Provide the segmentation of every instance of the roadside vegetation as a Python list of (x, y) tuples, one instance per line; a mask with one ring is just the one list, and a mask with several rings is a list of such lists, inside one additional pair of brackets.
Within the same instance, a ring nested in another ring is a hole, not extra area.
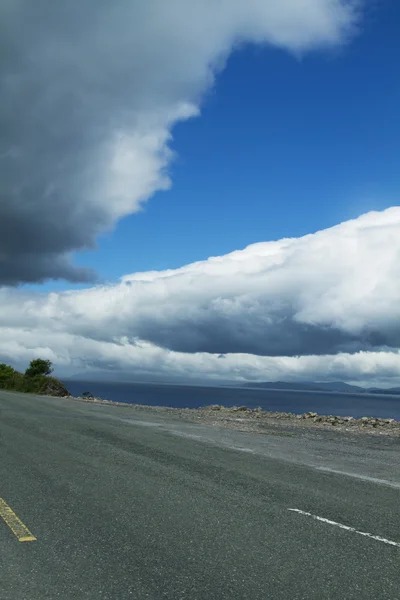
[(51, 361), (38, 358), (31, 361), (29, 366), (24, 373), (19, 372), (9, 365), (4, 363), (0, 364), (0, 389), (18, 392), (56, 396), (68, 396), (69, 392), (59, 380), (51, 376), (53, 370)]

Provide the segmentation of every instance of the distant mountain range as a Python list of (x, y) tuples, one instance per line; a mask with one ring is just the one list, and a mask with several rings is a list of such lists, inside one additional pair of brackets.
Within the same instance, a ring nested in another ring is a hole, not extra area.
[(400, 389), (399, 387), (395, 387), (393, 388), (384, 389), (376, 388), (369, 388), (367, 391), (370, 393), (383, 394), (387, 394), (400, 395)]
[[(274, 382), (242, 382), (240, 383), (222, 382), (223, 387), (241, 387), (283, 390), (347, 392), (362, 393), (391, 394), (400, 395), (400, 387), (395, 387), (387, 389), (373, 388), (366, 388), (339, 381), (333, 382), (292, 382), (276, 381)], [(175, 385), (187, 385), (213, 387), (218, 387), (217, 383), (211, 382), (207, 383), (203, 381), (188, 381), (182, 380), (178, 381), (171, 377), (169, 381), (165, 376), (158, 378), (154, 376), (149, 381), (149, 375), (145, 378), (137, 375), (134, 378), (130, 372), (115, 374), (114, 379), (110, 379), (110, 372), (91, 372), (79, 373), (62, 380), (68, 387), (68, 381), (80, 381), (88, 383), (92, 382), (119, 383), (141, 383)]]
[(324, 391), (349, 392), (360, 393), (393, 394), (400, 394), (400, 388), (396, 387), (387, 389), (373, 388), (366, 388), (359, 386), (348, 384), (344, 382), (291, 382), (275, 381), (277, 382), (249, 382), (241, 385), (247, 387), (279, 390)]

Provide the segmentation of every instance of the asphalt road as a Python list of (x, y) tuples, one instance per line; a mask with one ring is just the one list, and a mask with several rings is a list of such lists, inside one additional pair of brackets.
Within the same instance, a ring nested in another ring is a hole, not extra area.
[(175, 421), (125, 407), (102, 406), (0, 392), (0, 496), (35, 537), (36, 541), (20, 542), (4, 521), (0, 519), (0, 600), (136, 599), (173, 600), (359, 599), (400, 600), (400, 439), (284, 430), (255, 435)]

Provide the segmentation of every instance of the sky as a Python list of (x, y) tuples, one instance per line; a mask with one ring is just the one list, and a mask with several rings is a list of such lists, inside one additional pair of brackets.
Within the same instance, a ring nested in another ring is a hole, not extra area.
[(398, 158), (400, 147), (400, 82), (398, 71), (400, 6), (393, 0), (218, 0), (150, 0), (143, 5), (130, 0), (58, 3), (1, 0), (0, 31), (5, 46), (0, 58), (0, 128), (0, 360), (21, 368), (37, 356), (52, 360), (59, 377), (88, 376), (106, 379), (210, 382), (338, 380), (385, 387), (400, 385), (400, 222)]

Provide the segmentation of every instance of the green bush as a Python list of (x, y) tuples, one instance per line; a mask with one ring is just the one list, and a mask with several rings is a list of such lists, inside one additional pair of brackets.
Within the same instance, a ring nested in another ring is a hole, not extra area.
[(0, 388), (7, 389), (18, 389), (22, 388), (24, 376), (10, 366), (3, 363), (0, 366)]
[(40, 359), (35, 359), (31, 361), (29, 368), (23, 374), (17, 371), (10, 366), (3, 363), (0, 366), (0, 389), (4, 389), (12, 391), (27, 393), (58, 396), (68, 396), (69, 392), (60, 381), (53, 377), (48, 376), (53, 371), (51, 361)]

